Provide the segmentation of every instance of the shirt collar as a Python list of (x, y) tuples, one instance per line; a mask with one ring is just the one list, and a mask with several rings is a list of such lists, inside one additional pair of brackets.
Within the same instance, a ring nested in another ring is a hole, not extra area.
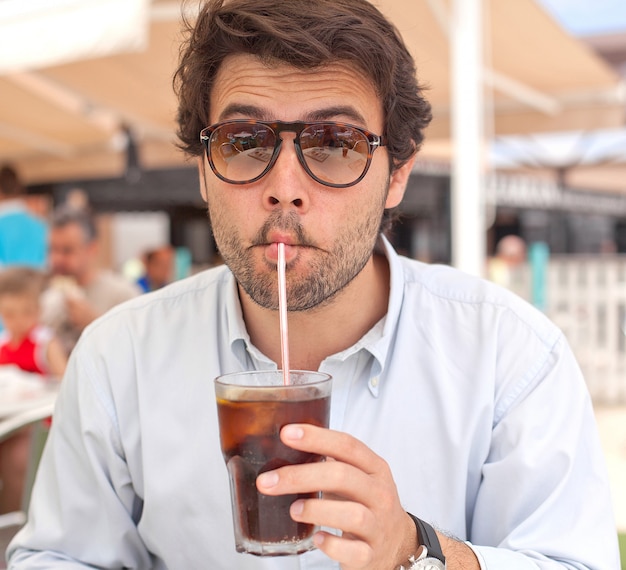
[(250, 339), (249, 334), (246, 328), (239, 296), (237, 283), (234, 276), (230, 270), (226, 270), (225, 285), (224, 284), (226, 319), (229, 343), (233, 353), (242, 366), (242, 370), (259, 369), (273, 369), (277, 368), (276, 364), (253, 345)]
[(404, 272), (400, 258), (386, 237), (381, 235), (381, 251), (387, 258), (390, 270), (390, 285), (388, 306), (386, 316), (362, 338), (363, 347), (375, 357), (375, 363), (372, 370), (372, 376), (380, 376), (385, 367), (387, 356), (396, 331), (404, 294)]

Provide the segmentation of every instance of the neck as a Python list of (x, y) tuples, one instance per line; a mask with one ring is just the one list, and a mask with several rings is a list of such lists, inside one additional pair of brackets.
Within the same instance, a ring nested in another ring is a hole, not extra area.
[[(288, 317), (290, 361), (290, 369), (318, 370), (321, 363), (325, 358), (352, 346), (386, 314), (389, 296), (389, 268), (387, 260), (383, 256), (373, 255), (359, 275), (330, 302), (322, 307), (300, 312), (289, 312)], [(244, 319), (253, 344), (281, 367), (279, 316), (278, 312), (260, 307), (240, 288), (240, 296)]]

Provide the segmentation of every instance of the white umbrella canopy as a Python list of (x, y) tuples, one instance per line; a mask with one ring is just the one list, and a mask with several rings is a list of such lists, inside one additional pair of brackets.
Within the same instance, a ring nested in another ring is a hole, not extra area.
[(28, 0), (2, 0), (0, 7), (0, 70), (2, 74), (66, 63), (82, 59), (144, 49), (147, 42), (149, 0)]
[[(162, 22), (156, 1), (137, 25), (135, 35), (142, 36), (142, 25), (149, 33), (141, 50), (136, 43), (109, 55), (101, 55), (100, 51), (85, 53), (73, 61), (40, 67), (25, 65), (0, 74), (0, 161), (14, 162), (27, 182), (37, 182), (119, 175), (125, 168), (125, 148), (124, 125), (129, 127), (140, 142), (140, 153), (145, 156), (149, 167), (167, 166), (182, 163), (182, 158), (174, 145), (174, 119), (176, 102), (171, 86), (172, 74), (176, 64), (180, 23), (178, 2), (172, 15), (168, 9)], [(115, 11), (115, 0), (110, 7), (119, 19), (135, 17), (122, 11)], [(111, 0), (74, 0), (80, 2), (106, 3)], [(0, 27), (3, 22), (0, 2)], [(148, 5), (146, 0), (132, 0)], [(72, 32), (65, 30), (59, 37)]]
[[(123, 124), (130, 128), (137, 141), (143, 168), (162, 168), (184, 164), (184, 158), (174, 145), (176, 103), (170, 82), (176, 65), (180, 32), (180, 4), (175, 0), (153, 0), (146, 12), (149, 18), (149, 38), (143, 50), (133, 46), (123, 53), (84, 55), (78, 60), (40, 66), (29, 65), (0, 71), (0, 162), (13, 161), (27, 183), (115, 176), (121, 175), (125, 167)], [(569, 35), (533, 0), (485, 0), (485, 80), (490, 104), (485, 114), (490, 133), (515, 134), (543, 131), (616, 127), (624, 122), (624, 103), (620, 98), (619, 77), (585, 45)], [(451, 94), (450, 69), (450, 42), (446, 31), (450, 4), (447, 0), (380, 0), (375, 2), (397, 25), (415, 57), (420, 81), (429, 87), (427, 95), (433, 105), (434, 117), (423, 150), (423, 156), (449, 155)], [(0, 4), (0, 30), (5, 21)], [(13, 55), (0, 52), (0, 59)], [(61, 31), (58, 38), (72, 35)]]
[[(618, 75), (585, 44), (567, 33), (533, 0), (483, 0), (484, 56), (486, 101), (492, 96), (491, 109), (486, 109), (486, 114), (493, 113), (495, 134), (509, 134), (609, 127), (624, 124), (624, 97)], [(430, 86), (429, 97), (435, 109), (435, 119), (429, 131), (429, 137), (434, 140), (448, 139), (451, 90), (449, 43), (446, 30), (451, 8), (448, 0), (418, 0), (411, 2), (388, 0), (382, 3), (383, 10), (395, 21), (417, 61), (418, 76)]]
[(493, 142), (490, 163), (492, 167), (503, 172), (526, 175), (549, 180), (564, 187), (611, 192), (626, 193), (626, 128), (619, 129), (599, 129), (591, 131), (570, 131), (555, 133), (499, 137)]

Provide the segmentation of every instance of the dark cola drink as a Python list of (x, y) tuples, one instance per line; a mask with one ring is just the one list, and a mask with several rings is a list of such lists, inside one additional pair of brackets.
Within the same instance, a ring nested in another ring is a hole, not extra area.
[[(263, 495), (256, 490), (256, 479), (259, 474), (282, 466), (322, 461), (319, 455), (301, 452), (285, 446), (279, 439), (280, 428), (291, 423), (305, 423), (328, 427), (330, 404), (330, 377), (317, 373), (291, 371), (294, 384), (283, 386), (281, 372), (262, 373), (263, 377), (270, 375), (273, 385), (253, 386), (244, 384), (252, 382), (251, 373), (222, 376), (216, 382), (218, 414), (222, 449), (230, 477), (236, 545), (238, 551), (261, 555), (297, 554), (313, 548), (311, 537), (316, 530), (312, 525), (295, 522), (289, 515), (290, 505), (299, 498), (314, 498), (320, 493), (274, 496)], [(244, 385), (232, 385), (234, 379)]]

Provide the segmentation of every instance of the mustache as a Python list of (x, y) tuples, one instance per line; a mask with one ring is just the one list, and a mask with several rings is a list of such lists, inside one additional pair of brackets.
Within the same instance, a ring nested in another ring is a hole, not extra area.
[(274, 230), (279, 230), (294, 235), (296, 240), (295, 245), (312, 247), (316, 247), (315, 243), (306, 233), (299, 220), (298, 215), (293, 212), (285, 214), (277, 211), (272, 213), (265, 222), (254, 237), (252, 241), (253, 246), (267, 245), (270, 242), (269, 237), (270, 232)]

